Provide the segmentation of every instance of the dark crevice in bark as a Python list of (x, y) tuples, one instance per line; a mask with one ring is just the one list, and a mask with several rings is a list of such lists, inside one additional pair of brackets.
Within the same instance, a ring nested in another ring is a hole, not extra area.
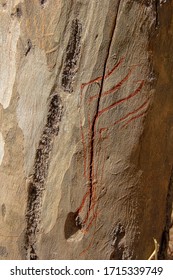
[(92, 201), (93, 193), (93, 169), (94, 151), (94, 146), (95, 132), (96, 122), (98, 117), (100, 104), (101, 97), (103, 89), (104, 81), (106, 73), (106, 69), (109, 56), (112, 42), (114, 33), (116, 28), (118, 15), (119, 11), (120, 5), (121, 0), (119, 0), (117, 5), (117, 9), (115, 17), (114, 23), (110, 37), (110, 41), (108, 47), (104, 65), (102, 78), (100, 88), (96, 106), (96, 112), (94, 117), (92, 121), (91, 132), (91, 138), (90, 163), (89, 167), (90, 165), (89, 183), (90, 181), (89, 188), (90, 195), (89, 202), (89, 209), (90, 211)]
[(171, 225), (171, 216), (172, 212), (173, 194), (173, 167), (172, 169), (169, 184), (168, 186), (168, 190), (166, 202), (166, 212), (165, 223), (165, 227), (163, 231), (161, 241), (158, 255), (158, 259), (164, 260), (162, 259), (167, 259), (167, 251), (169, 243), (169, 233)]
[(27, 43), (26, 50), (24, 55), (27, 56), (30, 51), (31, 51), (32, 47), (32, 42), (29, 38), (27, 41)]
[(159, 26), (159, 12), (160, 0), (155, 0), (155, 28), (157, 29)]
[(28, 188), (28, 198), (26, 214), (26, 222), (25, 243), (25, 247), (26, 251), (27, 259), (34, 260), (38, 259), (36, 244), (37, 242), (37, 236), (40, 230), (40, 223), (41, 215), (42, 201), (45, 189), (45, 182), (47, 178), (50, 158), (51, 152), (53, 145), (54, 137), (58, 135), (59, 129), (59, 125), (62, 117), (63, 109), (62, 102), (59, 96), (55, 91), (50, 96), (50, 100), (48, 112), (47, 117), (47, 121), (42, 133), (36, 152), (34, 167), (33, 173), (29, 181)]
[(15, 9), (15, 12), (11, 13), (12, 18), (13, 17), (17, 17), (19, 20), (22, 16), (22, 8), (20, 3)]
[(125, 230), (122, 224), (120, 223), (118, 223), (118, 224), (115, 228), (112, 234), (112, 243), (111, 245), (113, 250), (110, 256), (110, 260), (121, 260), (123, 259), (123, 255), (125, 250), (125, 247), (124, 240), (123, 240), (125, 236)]
[(40, 4), (43, 5), (48, 1), (46, 0), (40, 0)]

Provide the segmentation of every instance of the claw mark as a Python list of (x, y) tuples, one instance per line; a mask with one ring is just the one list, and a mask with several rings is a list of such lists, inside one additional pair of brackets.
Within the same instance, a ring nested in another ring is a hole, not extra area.
[[(103, 76), (100, 76), (86, 83), (83, 83), (81, 86), (81, 92), (80, 96), (82, 100), (83, 90), (86, 86), (87, 86), (91, 85), (95, 83), (98, 83), (102, 80)], [(113, 74), (113, 73), (123, 62), (124, 61), (124, 57), (119, 60), (121, 61), (118, 61), (118, 62), (111, 70), (107, 72), (104, 79), (106, 79)]]
[[(106, 153), (104, 153), (103, 159), (101, 156), (101, 145), (100, 143), (109, 139), (109, 129), (114, 126), (122, 122), (125, 122), (121, 128), (125, 127), (132, 121), (145, 115), (147, 109), (149, 104), (149, 98), (141, 105), (121, 118), (115, 121), (107, 127), (98, 128), (96, 124), (101, 116), (107, 112), (115, 108), (119, 105), (129, 101), (140, 93), (144, 85), (144, 80), (135, 82), (139, 83), (138, 87), (131, 93), (127, 96), (116, 101), (101, 110), (98, 110), (95, 116), (91, 116), (91, 109), (90, 104), (95, 100), (96, 104), (98, 104), (98, 98), (106, 98), (110, 94), (115, 94), (129, 78), (132, 74), (137, 65), (133, 65), (128, 73), (120, 82), (116, 84), (110, 89), (102, 93), (100, 97), (99, 94), (97, 94), (87, 97), (87, 101), (89, 105), (88, 109), (87, 122), (87, 134), (86, 129), (82, 125), (82, 115), (80, 121), (81, 137), (83, 146), (84, 168), (84, 178), (88, 180), (90, 187), (85, 194), (79, 207), (77, 211), (78, 216), (85, 208), (89, 207), (88, 208), (82, 222), (83, 226), (83, 232), (87, 233), (92, 225), (97, 215), (95, 208), (97, 204), (97, 190), (98, 184), (102, 185), (105, 163), (105, 159)], [(97, 83), (101, 86), (100, 83), (104, 76), (100, 76), (88, 82), (81, 85), (80, 100), (81, 107), (84, 96), (84, 89)], [(121, 58), (110, 71), (107, 72), (104, 77), (104, 81), (108, 79), (122, 64), (125, 58)], [(98, 161), (95, 161), (96, 154), (92, 153), (93, 145), (99, 148), (94, 150), (97, 154)], [(101, 176), (99, 176), (99, 162), (103, 162), (101, 170)]]
[(84, 255), (90, 248), (92, 246), (94, 239), (95, 233), (98, 231), (95, 231), (92, 237), (88, 246), (86, 246), (88, 247), (84, 249), (80, 254), (80, 256)]
[[(119, 70), (124, 61), (124, 56), (116, 63), (114, 67), (103, 76), (99, 76), (92, 80), (81, 85), (80, 98), (80, 125), (81, 137), (83, 148), (83, 158), (84, 170), (83, 172), (85, 180), (87, 180), (87, 190), (77, 210), (77, 215), (82, 219), (82, 226), (81, 231), (85, 234), (87, 234), (98, 216), (97, 206), (98, 198), (98, 186), (102, 186), (107, 149), (105, 149), (103, 153), (101, 146), (103, 141), (109, 141), (110, 135), (110, 129), (117, 125), (117, 126), (120, 130), (125, 127), (135, 120), (144, 116), (149, 106), (150, 97), (147, 99), (134, 110), (129, 112), (125, 115), (104, 127), (99, 127), (98, 120), (106, 113), (114, 109), (121, 104), (124, 104), (139, 94), (140, 94), (144, 86), (144, 80), (140, 80), (134, 81), (137, 86), (132, 92), (125, 97), (119, 99), (102, 109), (97, 108), (97, 112), (93, 116), (93, 106), (98, 106), (98, 99), (105, 100), (109, 94), (115, 96), (115, 93), (121, 89), (131, 76), (133, 72), (140, 65), (133, 65), (123, 79), (116, 84), (110, 89), (101, 93), (86, 95), (83, 90), (87, 91), (88, 87), (97, 84), (103, 89), (102, 83), (106, 82), (115, 73), (115, 70)], [(88, 105), (87, 120), (87, 128), (82, 123), (82, 119), (81, 108), (84, 101), (84, 96)], [(89, 244), (88, 248), (81, 253), (83, 254), (90, 248), (91, 244)], [(125, 123), (121, 126), (118, 126), (120, 123)]]
[[(145, 116), (149, 106), (150, 100), (149, 98), (146, 99), (142, 98), (142, 92), (144, 85), (144, 80), (132, 81), (136, 85), (128, 95), (120, 98), (116, 93), (125, 86), (136, 69), (142, 65), (131, 65), (128, 71), (121, 80), (114, 84), (111, 88), (104, 91), (102, 91), (110, 77), (112, 79), (123, 65), (126, 58), (122, 57), (113, 67), (111, 70), (106, 70), (107, 59), (106, 62), (102, 77), (101, 75), (87, 82), (81, 84), (80, 91), (80, 126), (81, 140), (83, 147), (83, 168), (84, 180), (87, 181), (87, 189), (76, 212), (81, 221), (82, 226), (80, 230), (85, 234), (87, 234), (95, 224), (96, 227), (96, 221), (99, 214), (98, 209), (99, 191), (99, 187), (102, 187), (103, 183), (103, 178), (105, 171), (106, 155), (108, 151), (111, 129), (117, 125), (117, 129), (122, 129), (127, 126), (133, 121), (142, 117)], [(130, 107), (128, 106), (127, 112), (120, 119), (109, 120), (109, 126), (101, 127), (99, 120), (110, 111), (114, 110), (120, 105), (130, 105), (131, 101), (135, 100), (136, 104), (135, 109), (130, 111)], [(83, 119), (82, 106), (84, 102), (87, 104), (86, 125), (83, 124), (82, 119)], [(94, 230), (91, 241), (86, 249), (82, 251), (80, 255), (82, 255), (86, 253), (92, 245), (95, 233)], [(134, 99), (137, 95), (141, 95), (142, 104), (139, 104), (139, 100)], [(99, 91), (92, 91), (95, 85), (99, 85)], [(112, 102), (106, 97), (110, 96), (115, 99)], [(100, 103), (107, 105), (103, 108), (100, 108)], [(102, 144), (104, 141), (104, 152), (102, 149)], [(106, 102), (111, 102), (108, 106)]]
[[(133, 111), (129, 113), (123, 117), (116, 121), (111, 125), (109, 127), (111, 127), (121, 122), (126, 120), (127, 118), (128, 120), (128, 117), (134, 114), (139, 112), (140, 111), (145, 108), (145, 111), (141, 114), (134, 117), (127, 121), (121, 128), (122, 128), (128, 124), (133, 120), (140, 116), (144, 115), (149, 104), (149, 99), (147, 99), (143, 104)], [(104, 131), (108, 129), (108, 127), (105, 127), (106, 128), (101, 128), (99, 132), (100, 132), (101, 135), (102, 131)]]
[(135, 116), (129, 120), (126, 124), (121, 127), (122, 128), (127, 126), (130, 122), (143, 116), (145, 116), (146, 112), (144, 112), (140, 114), (136, 116)]
[(105, 74), (105, 79), (106, 79), (111, 75), (112, 75), (115, 70), (122, 64), (125, 58), (123, 56), (118, 63), (111, 69), (113, 70), (108, 71), (106, 75)]
[[(110, 94), (114, 93), (120, 89), (123, 84), (127, 81), (133, 71), (133, 69), (130, 69), (129, 73), (117, 84), (112, 88), (109, 90), (103, 93), (101, 97), (103, 97)], [(98, 94), (95, 95), (90, 97), (88, 101), (90, 103), (95, 99), (97, 99), (98, 98)]]
[[(96, 218), (98, 214), (99, 213), (95, 212), (92, 217), (92, 218), (86, 228), (82, 230), (84, 233), (87, 233), (89, 229), (92, 225), (93, 222)], [(84, 223), (86, 222), (85, 220)]]
[(102, 96), (103, 96), (113, 93), (119, 89), (123, 84), (123, 83), (127, 81), (131, 74), (133, 69), (130, 69), (129, 73), (122, 79), (119, 83), (109, 90), (103, 93)]
[[(117, 120), (110, 119), (109, 125), (104, 127), (100, 127), (99, 122), (106, 114), (106, 113), (115, 109), (120, 105), (124, 106), (125, 104), (129, 105), (130, 101), (140, 94), (142, 99), (142, 90), (144, 86), (144, 80), (136, 81), (136, 87), (126, 96), (121, 98), (115, 95), (122, 87), (126, 85), (133, 72), (141, 65), (131, 65), (128, 71), (125, 75), (119, 82), (114, 84), (111, 88), (104, 91), (105, 85), (109, 78), (113, 79), (119, 69), (123, 65), (125, 58), (123, 57), (115, 64), (111, 70), (107, 69), (107, 63), (110, 52), (111, 40), (108, 50), (108, 54), (104, 66), (103, 74), (87, 82), (81, 84), (80, 91), (80, 124), (81, 140), (83, 147), (84, 171), (83, 171), (85, 183), (87, 180), (87, 189), (76, 212), (81, 221), (82, 226), (80, 230), (85, 234), (87, 234), (95, 224), (96, 229), (96, 221), (99, 214), (98, 209), (99, 189), (103, 184), (103, 179), (106, 159), (107, 149), (102, 152), (102, 143), (107, 143), (109, 147), (110, 132), (117, 124), (117, 129), (121, 129), (129, 124), (133, 121), (145, 115), (149, 105), (149, 99), (143, 100), (141, 105), (137, 104), (134, 111), (130, 111), (129, 106), (128, 107), (128, 112), (123, 116)], [(87, 111), (86, 116), (86, 126), (82, 121), (83, 119), (82, 106), (85, 101)], [(96, 231), (94, 228), (94, 232), (87, 248), (81, 252), (81, 255), (85, 254), (92, 245)], [(110, 95), (114, 101), (103, 108), (100, 108), (100, 104), (107, 104), (112, 99), (107, 99)], [(92, 92), (92, 90), (97, 84), (99, 87), (98, 93), (95, 88)], [(120, 1), (118, 3), (118, 8), (119, 10)], [(116, 26), (116, 18), (115, 23), (114, 29)], [(118, 126), (122, 123), (122, 127)]]
[(144, 84), (144, 81), (142, 81), (136, 90), (126, 97), (119, 100), (115, 102), (109, 106), (105, 108), (98, 112), (98, 117), (99, 117), (104, 113), (115, 107), (120, 104), (123, 103), (123, 102), (128, 100), (137, 95), (141, 90)]

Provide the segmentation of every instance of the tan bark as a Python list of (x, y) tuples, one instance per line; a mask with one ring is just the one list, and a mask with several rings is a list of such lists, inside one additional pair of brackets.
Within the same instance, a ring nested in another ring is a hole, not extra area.
[(168, 242), (172, 195), (173, 139), (173, 88), (172, 84), (173, 62), (172, 54), (173, 42), (173, 1), (137, 0), (75, 0), (49, 0), (45, 1), (33, 0), (0, 0), (0, 7), (0, 126), (0, 176), (1, 180), (0, 201), (1, 212), (0, 219), (0, 259), (148, 259), (154, 250), (154, 238), (160, 246), (158, 258), (165, 258)]

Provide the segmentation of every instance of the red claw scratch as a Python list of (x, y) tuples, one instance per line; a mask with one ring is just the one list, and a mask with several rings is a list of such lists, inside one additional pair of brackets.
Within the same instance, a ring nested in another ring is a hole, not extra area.
[[(109, 127), (115, 126), (116, 125), (123, 121), (126, 121), (124, 120), (128, 119), (128, 117), (134, 114), (139, 112), (140, 111), (145, 108), (145, 112), (148, 107), (149, 101), (149, 99), (147, 99), (143, 104), (133, 111), (128, 113), (128, 114), (118, 120), (117, 120), (111, 125)], [(126, 126), (129, 122), (130, 124), (130, 120), (134, 120), (135, 119), (134, 117), (131, 119), (124, 125), (122, 127)], [(104, 128), (99, 129), (103, 131), (108, 129), (108, 127), (104, 127)]]
[(80, 254), (80, 256), (81, 256), (87, 253), (87, 252), (91, 247), (94, 241), (95, 233), (97, 232), (96, 230), (93, 234), (93, 235), (88, 246), (86, 246), (88, 247), (84, 249)]
[(126, 97), (119, 100), (115, 102), (109, 106), (105, 108), (98, 112), (98, 118), (104, 113), (115, 107), (120, 104), (130, 99), (138, 94), (141, 90), (144, 84), (144, 81), (142, 81), (136, 90), (132, 93)]
[(132, 118), (125, 124), (120, 128), (122, 128), (126, 126), (131, 122), (134, 120), (139, 118), (145, 115), (147, 113), (145, 112), (144, 112), (140, 114), (136, 116), (135, 116)]
[(108, 71), (106, 75), (105, 74), (105, 79), (106, 79), (111, 75), (112, 75), (115, 70), (122, 64), (125, 58), (123, 56), (118, 63), (111, 69), (113, 70)]
[[(100, 110), (98, 104), (98, 99), (106, 99), (110, 94), (114, 96), (117, 91), (125, 84), (133, 73), (133, 71), (140, 65), (133, 65), (125, 76), (116, 84), (113, 87), (102, 93), (98, 92), (88, 96), (85, 94), (88, 109), (87, 116), (87, 127), (82, 127), (82, 119), (81, 108), (80, 110), (81, 117), (80, 121), (81, 141), (83, 146), (84, 172), (84, 178), (90, 186), (83, 197), (81, 203), (76, 211), (78, 215), (84, 216), (82, 219), (82, 227), (81, 231), (86, 234), (90, 231), (98, 216), (98, 212), (96, 208), (98, 208), (98, 187), (102, 186), (105, 167), (105, 163), (107, 148), (102, 152), (101, 146), (104, 140), (109, 142), (110, 133), (110, 129), (120, 123), (124, 123), (121, 127), (117, 126), (119, 128), (123, 128), (129, 125), (133, 121), (145, 115), (149, 105), (149, 99), (146, 100), (134, 110), (128, 113), (117, 120), (110, 120), (111, 123), (105, 127), (99, 127), (99, 123), (98, 120), (106, 113), (120, 105), (132, 99), (140, 93), (144, 85), (144, 80), (140, 80), (136, 81), (137, 87), (135, 90), (125, 97), (119, 99), (104, 108)], [(83, 101), (85, 87), (86, 89), (86, 93), (89, 85), (105, 83), (119, 68), (123, 63), (125, 58), (123, 57), (118, 61), (110, 71), (108, 70), (104, 76), (100, 76), (88, 82), (81, 85), (80, 98), (80, 109)], [(94, 231), (91, 241), (86, 249), (82, 251), (80, 255), (82, 255), (87, 252), (92, 245), (95, 233)], [(93, 110), (94, 107), (99, 110), (93, 115)]]
[(85, 202), (89, 195), (90, 193), (88, 192), (90, 191), (86, 192), (86, 194), (85, 194), (79, 207), (76, 211), (78, 213), (80, 213), (84, 206), (85, 206)]
[(90, 227), (91, 227), (93, 222), (96, 218), (98, 214), (97, 213), (96, 211), (93, 215), (92, 219), (90, 221), (87, 226), (84, 230), (85, 233), (87, 233)]
[(128, 79), (132, 73), (133, 72), (133, 68), (131, 69), (130, 69), (129, 73), (117, 84), (109, 90), (103, 93), (102, 96), (102, 97), (110, 94), (115, 93), (115, 90), (116, 92), (119, 88), (120, 90), (120, 88)]

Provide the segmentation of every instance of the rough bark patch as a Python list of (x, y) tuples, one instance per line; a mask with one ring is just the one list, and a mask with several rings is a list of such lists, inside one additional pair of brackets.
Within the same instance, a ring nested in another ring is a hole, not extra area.
[(27, 222), (25, 237), (25, 247), (27, 254), (27, 259), (35, 260), (39, 258), (38, 257), (36, 251), (37, 234), (39, 233), (40, 227), (40, 220), (42, 204), (42, 200), (45, 188), (44, 186), (48, 173), (49, 164), (50, 156), (53, 144), (54, 137), (58, 135), (59, 129), (59, 124), (61, 120), (62, 114), (63, 109), (61, 100), (57, 93), (53, 93), (51, 97), (47, 118), (47, 122), (43, 131), (36, 153), (34, 167), (34, 172), (32, 176), (28, 185), (28, 198), (26, 218), (26, 224)]
[(73, 92), (73, 89), (72, 84), (74, 76), (76, 72), (76, 67), (78, 60), (80, 52), (80, 45), (82, 29), (82, 26), (78, 19), (74, 19), (72, 22), (70, 39), (69, 40), (68, 45), (66, 51), (66, 57), (64, 65), (64, 67), (62, 75), (62, 86), (65, 92)]

